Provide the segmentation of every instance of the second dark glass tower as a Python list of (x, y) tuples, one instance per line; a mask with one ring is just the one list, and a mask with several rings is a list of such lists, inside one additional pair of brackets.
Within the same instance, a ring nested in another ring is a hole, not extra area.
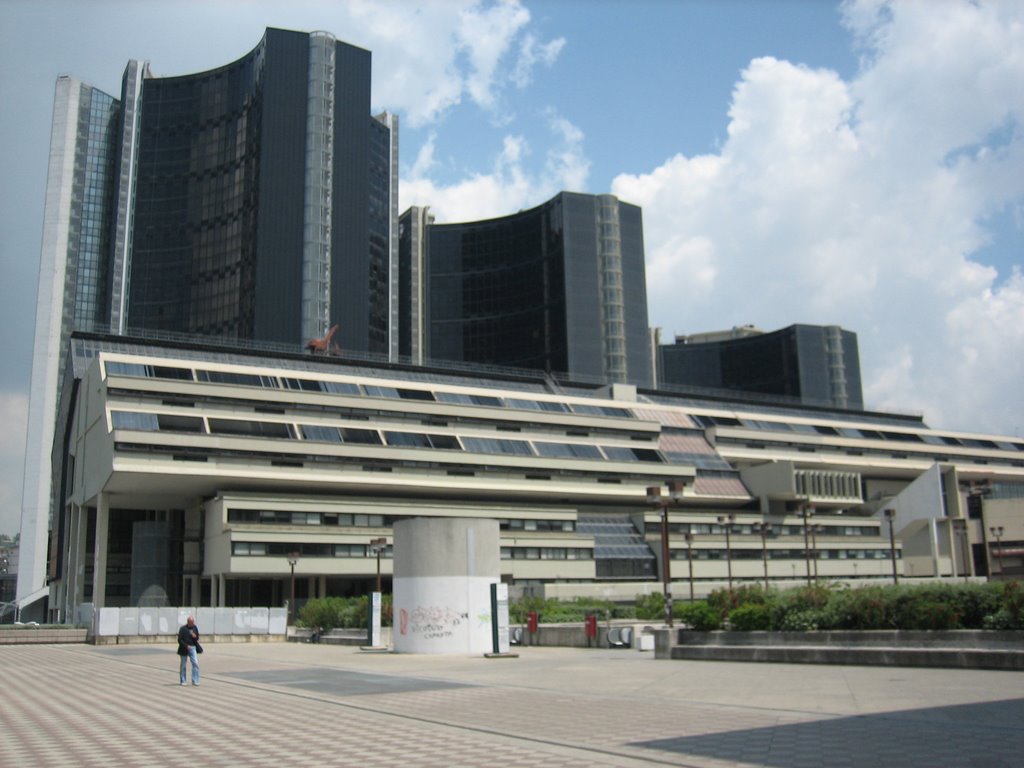
[(497, 219), (455, 224), (433, 224), (423, 208), (412, 208), (401, 216), (399, 241), (402, 284), (399, 292), (401, 352), (415, 361), (440, 360), (530, 368), (586, 380), (652, 386), (641, 210), (612, 196), (563, 192), (536, 208)]

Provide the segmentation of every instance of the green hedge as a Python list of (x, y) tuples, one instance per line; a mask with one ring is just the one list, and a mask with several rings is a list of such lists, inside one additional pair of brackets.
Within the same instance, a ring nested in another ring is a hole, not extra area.
[[(821, 582), (814, 585), (782, 591), (769, 591), (748, 587), (736, 590), (718, 590), (701, 602), (717, 615), (723, 626), (739, 631), (763, 629), (781, 631), (848, 630), (889, 630), (1024, 629), (1024, 593), (1019, 582), (874, 586), (849, 588), (844, 585)], [(676, 613), (698, 630), (697, 621), (687, 621), (687, 614), (694, 615), (692, 606), (685, 606)], [(705, 617), (699, 616), (702, 626), (708, 623)]]
[(514, 624), (526, 624), (528, 612), (537, 611), (539, 621), (549, 623), (566, 623), (581, 622), (589, 615), (596, 615), (601, 619), (635, 618), (635, 611), (632, 606), (624, 606), (608, 601), (589, 598), (580, 598), (570, 601), (529, 597), (525, 597), (517, 600), (510, 601), (509, 608), (510, 622)]
[[(702, 632), (727, 627), (738, 631), (889, 630), (894, 629), (919, 630), (969, 629), (1024, 630), (1024, 590), (1019, 582), (1006, 582), (873, 586), (849, 588), (842, 584), (820, 582), (815, 585), (780, 591), (747, 585), (731, 590), (714, 590), (705, 601), (673, 603), (673, 615), (683, 623)], [(664, 617), (664, 599), (660, 591), (636, 597), (634, 605), (624, 605), (597, 599), (581, 598), (570, 601), (527, 597), (509, 602), (510, 623), (526, 624), (528, 612), (537, 611), (540, 621), (548, 623), (582, 622), (588, 615), (596, 615), (601, 619), (633, 619), (656, 622)], [(307, 601), (300, 611), (297, 625), (305, 627), (321, 626), (327, 631), (336, 627), (363, 628), (367, 626), (368, 597), (331, 597)], [(390, 625), (392, 615), (391, 595), (383, 595), (382, 624)]]
[[(346, 597), (331, 597), (311, 599), (301, 607), (296, 624), (301, 627), (310, 628), (320, 626), (326, 632), (336, 628), (364, 628), (368, 627), (369, 600), (368, 596)], [(390, 626), (392, 618), (392, 595), (384, 594), (381, 599), (381, 622), (383, 626)]]
[(720, 628), (722, 620), (720, 612), (703, 600), (692, 603), (687, 603), (680, 606), (674, 606), (673, 615), (678, 618), (688, 626), (698, 631), (713, 631)]

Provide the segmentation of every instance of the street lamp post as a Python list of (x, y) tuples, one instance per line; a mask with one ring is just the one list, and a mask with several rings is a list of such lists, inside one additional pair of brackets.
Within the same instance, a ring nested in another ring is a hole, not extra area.
[(668, 508), (672, 503), (680, 501), (683, 497), (684, 485), (683, 481), (669, 481), (669, 494), (667, 498), (662, 496), (662, 490), (660, 486), (648, 486), (647, 491), (647, 503), (660, 508), (661, 516), (661, 536), (663, 593), (665, 608), (665, 620), (667, 627), (673, 627), (672, 600), (669, 585), (671, 577), (670, 570), (670, 558)]
[(824, 526), (816, 524), (810, 527), (811, 543), (811, 559), (813, 566), (814, 581), (817, 581), (819, 576), (818, 571), (818, 552), (816, 542), (816, 535), (825, 531)]
[(769, 589), (769, 579), (766, 540), (767, 536), (772, 532), (773, 527), (771, 523), (761, 522), (755, 522), (752, 526), (755, 532), (760, 534), (762, 546), (762, 557), (764, 573), (764, 584), (766, 593)]
[[(990, 526), (989, 530), (992, 536), (996, 538), (997, 549), (991, 552), (992, 566), (999, 565), (999, 574), (1002, 576), (1003, 571), (1000, 559), (1002, 555), (1002, 551), (1001, 538), (1004, 532), (1004, 526)], [(990, 568), (990, 571), (995, 570)]]
[(369, 546), (369, 551), (376, 556), (376, 591), (381, 593), (381, 557), (382, 553), (387, 547), (387, 538), (375, 538), (370, 541)]
[(287, 556), (287, 561), (290, 567), (290, 589), (289, 612), (289, 622), (294, 625), (295, 619), (295, 567), (301, 554), (297, 551), (290, 551)]
[(809, 530), (809, 522), (814, 513), (806, 502), (802, 506), (801, 513), (803, 520), (803, 527), (805, 550), (805, 559), (807, 583), (809, 588), (812, 583), (810, 553)]
[(896, 512), (893, 508), (884, 509), (884, 515), (888, 521), (890, 544), (890, 551), (892, 567), (892, 572), (894, 585), (898, 585), (898, 578), (897, 563), (894, 532), (894, 523)]
[(694, 602), (694, 582), (693, 575), (692, 552), (692, 545), (694, 536), (692, 532), (687, 532), (683, 534), (687, 545), (688, 577), (690, 602)]
[(731, 594), (733, 587), (733, 581), (731, 561), (731, 530), (736, 518), (734, 514), (731, 513), (727, 515), (718, 516), (718, 522), (725, 527), (728, 588)]

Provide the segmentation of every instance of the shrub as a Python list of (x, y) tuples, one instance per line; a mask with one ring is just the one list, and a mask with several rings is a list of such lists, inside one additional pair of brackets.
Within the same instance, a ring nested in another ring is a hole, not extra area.
[(298, 625), (304, 627), (313, 627), (322, 626), (326, 632), (338, 627), (346, 627), (359, 626), (354, 616), (353, 599), (340, 597), (328, 597), (309, 600), (300, 609), (297, 621)]
[[(636, 595), (635, 614), (637, 619), (648, 620), (660, 620), (664, 618), (665, 612), (665, 602), (664, 595), (658, 591), (645, 595), (640, 594)], [(674, 613), (678, 613), (678, 606), (673, 606)]]
[(700, 601), (681, 606), (676, 613), (682, 621), (693, 629), (699, 631), (713, 631), (719, 629), (721, 625), (721, 617), (718, 611), (704, 601)]
[(758, 585), (744, 585), (733, 589), (720, 589), (712, 591), (707, 598), (707, 602), (710, 606), (718, 611), (720, 616), (724, 617), (729, 614), (735, 609), (742, 606), (752, 604), (766, 604), (767, 597), (762, 587)]
[(811, 586), (792, 589), (776, 595), (769, 604), (771, 615), (771, 628), (776, 630), (791, 631), (803, 631), (829, 628), (839, 619), (833, 614), (826, 614), (825, 609), (833, 597), (833, 590), (825, 584), (816, 584)]
[[(780, 624), (776, 627), (783, 631), (801, 632), (814, 631), (825, 628), (822, 611), (813, 609), (795, 610), (785, 613)], [(775, 626), (774, 619), (773, 626)]]
[(934, 630), (947, 630), (956, 629), (961, 627), (960, 617), (955, 605), (950, 602), (942, 602), (934, 600), (920, 600), (915, 607), (915, 629)]
[(570, 620), (581, 621), (588, 615), (596, 615), (602, 618), (635, 618), (635, 608), (630, 605), (621, 605), (610, 601), (593, 598), (577, 598), (568, 605), (572, 607), (566, 612), (570, 615), (578, 616), (581, 618)]
[(817, 583), (810, 586), (797, 588), (791, 592), (791, 601), (796, 610), (821, 610), (827, 606), (833, 596), (832, 590), (827, 583)]
[(1024, 629), (1024, 595), (1018, 582), (1008, 582), (999, 586), (999, 597), (997, 609), (983, 619), (983, 625), (985, 629), (1000, 630), (1019, 630)]
[(910, 630), (927, 629), (921, 625), (926, 619), (922, 612), (922, 605), (927, 602), (935, 602), (935, 598), (922, 588), (918, 587), (908, 587), (897, 591), (893, 604), (893, 622), (898, 630)]
[(545, 614), (545, 602), (543, 598), (526, 596), (516, 600), (509, 602), (509, 614), (510, 622), (516, 624), (523, 624), (526, 622), (528, 613), (535, 610), (539, 615)]
[(951, 595), (957, 607), (962, 626), (968, 629), (980, 629), (985, 628), (985, 619), (1001, 609), (1003, 592), (1000, 584), (989, 582), (980, 584), (960, 584), (952, 588)]
[(583, 622), (586, 616), (594, 614), (602, 618), (633, 618), (635, 614), (633, 606), (621, 606), (609, 601), (590, 598), (578, 598), (572, 601), (564, 601), (556, 599), (546, 599), (535, 597), (524, 597), (518, 600), (510, 602), (509, 609), (510, 622), (521, 624), (526, 622), (529, 611), (536, 611), (540, 621), (551, 623), (562, 623)]
[(770, 629), (771, 623), (771, 611), (768, 605), (762, 604), (745, 604), (730, 612), (728, 619), (731, 629), (738, 631), (762, 631)]
[[(311, 599), (300, 609), (297, 621), (298, 626), (310, 628), (320, 626), (326, 631), (336, 628), (364, 628), (368, 627), (369, 601), (368, 596), (358, 596), (354, 597), (331, 597)], [(382, 625), (387, 626), (392, 623), (392, 595), (382, 595), (381, 616)]]
[(1015, 615), (1010, 611), (1006, 609), (1001, 609), (989, 616), (985, 617), (983, 624), (983, 628), (989, 630), (1024, 630), (1024, 621), (1020, 615)]
[(1016, 581), (1012, 581), (1004, 583), (1002, 594), (1002, 609), (1017, 617), (1024, 615), (1024, 592), (1021, 588), (1020, 583)]
[(834, 618), (833, 626), (837, 629), (862, 630), (891, 629), (894, 625), (892, 614), (892, 590), (884, 587), (865, 587), (856, 589), (838, 591), (834, 593), (829, 603), (829, 611)]

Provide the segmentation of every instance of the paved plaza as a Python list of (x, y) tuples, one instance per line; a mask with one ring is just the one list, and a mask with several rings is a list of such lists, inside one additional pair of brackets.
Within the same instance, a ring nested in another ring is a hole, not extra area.
[(803, 768), (818, 766), (1024, 766), (1024, 674), (1012, 672), (676, 661), (656, 660), (648, 652), (523, 647), (518, 658), (444, 657), (363, 652), (351, 647), (283, 643), (237, 644), (209, 643), (202, 658), (202, 686), (180, 687), (174, 645), (68, 646), (1, 646), (0, 766), (285, 766), (556, 766), (761, 766)]

